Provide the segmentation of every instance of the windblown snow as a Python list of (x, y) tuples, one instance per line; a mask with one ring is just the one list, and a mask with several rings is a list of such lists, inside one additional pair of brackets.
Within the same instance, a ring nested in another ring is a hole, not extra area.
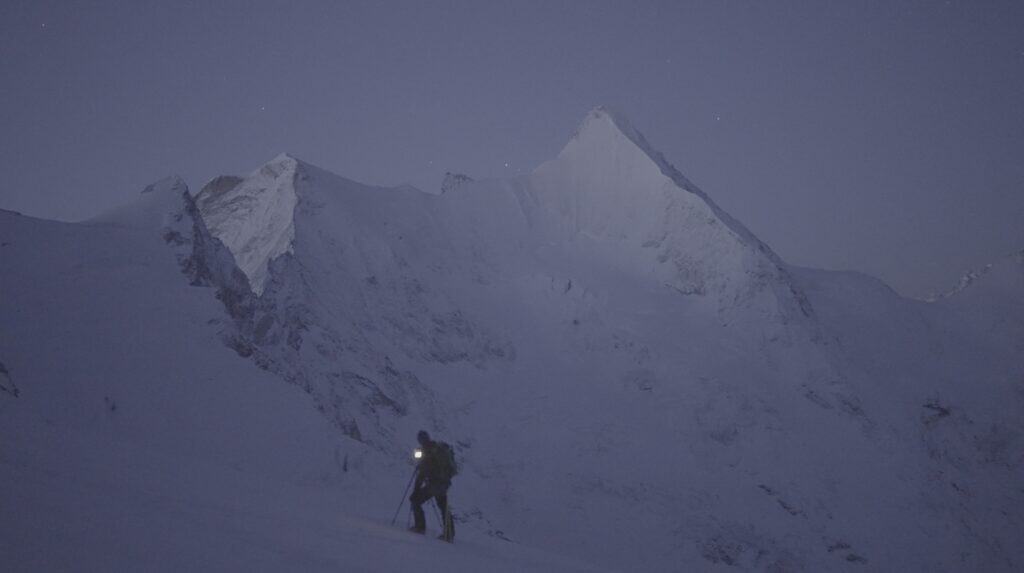
[[(810, 571), (1015, 571), (1024, 566), (1024, 415), (1024, 268), (1019, 255), (1000, 261), (934, 303), (905, 299), (871, 276), (792, 267), (679, 172), (621, 115), (600, 107), (590, 112), (558, 156), (524, 177), (483, 181), (450, 173), (440, 194), (359, 184), (283, 154), (246, 176), (218, 176), (193, 197), (178, 177), (158, 181), (130, 205), (82, 224), (55, 223), (0, 211), (0, 430), (1, 552), (12, 570), (397, 570), (413, 566), (459, 571), (687, 570)], [(450, 493), (459, 535), (453, 546), (409, 535), (389, 522), (412, 469), (407, 453), (421, 427), (454, 445), (462, 468)]]

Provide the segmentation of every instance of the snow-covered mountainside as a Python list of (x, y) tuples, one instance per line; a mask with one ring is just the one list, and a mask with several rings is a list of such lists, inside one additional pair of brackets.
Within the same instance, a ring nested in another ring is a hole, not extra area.
[(386, 460), (338, 432), (312, 405), (306, 393), (237, 354), (232, 314), (243, 318), (248, 301), (231, 298), (248, 284), (227, 250), (209, 234), (181, 180), (169, 178), (148, 187), (137, 203), (81, 225), (51, 222), (0, 210), (0, 425), (0, 547), (4, 571), (398, 571), (415, 561), (434, 568), (458, 571), (580, 571), (593, 569), (570, 559), (471, 531), (460, 531), (458, 550), (388, 526), (410, 468), (406, 460)]
[[(80, 497), (114, 490), (125, 474), (136, 489), (119, 507), (183, 508), (214, 537), (225, 520), (233, 525), (223, 548), (172, 536), (183, 567), (205, 556), (226, 568), (249, 568), (230, 548), (259, 538), (280, 549), (263, 568), (300, 570), (338, 566), (389, 571), (411, 542), (383, 527), (409, 474), (406, 453), (421, 426), (455, 445), (463, 468), (451, 493), (461, 541), (440, 553), (427, 544), (410, 557), (464, 570), (608, 568), (614, 570), (830, 570), (1011, 571), (1024, 565), (1024, 495), (1019, 478), (1024, 467), (1024, 319), (1020, 261), (934, 304), (904, 299), (870, 276), (791, 267), (689, 181), (620, 116), (600, 107), (589, 114), (559, 156), (524, 177), (492, 181), (451, 174), (439, 194), (358, 184), (283, 154), (245, 177), (219, 176), (192, 198), (178, 179), (160, 181), (136, 203), (83, 225), (51, 223), (3, 213), (0, 318), (6, 326), (0, 348), (0, 431), (22, 437), (0, 459), (4, 491), (14, 491), (26, 516), (4, 523), (3, 535), (42, 551), (62, 512), (92, 524)], [(187, 457), (190, 478), (172, 488), (153, 476)], [(66, 462), (69, 435), (95, 453)], [(187, 528), (156, 510), (147, 513), (177, 533)], [(326, 502), (347, 509), (336, 522), (319, 507)], [(32, 550), (20, 550), (18, 564), (44, 564)], [(77, 529), (69, 535), (83, 546), (93, 539)], [(140, 456), (154, 444), (165, 454)]]

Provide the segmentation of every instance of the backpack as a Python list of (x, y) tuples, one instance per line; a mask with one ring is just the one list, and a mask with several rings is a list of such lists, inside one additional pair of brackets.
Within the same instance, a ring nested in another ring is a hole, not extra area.
[(442, 479), (449, 480), (453, 477), (458, 474), (458, 467), (453, 450), (450, 445), (444, 442), (436, 442), (435, 452), (436, 458), (434, 467), (438, 477)]

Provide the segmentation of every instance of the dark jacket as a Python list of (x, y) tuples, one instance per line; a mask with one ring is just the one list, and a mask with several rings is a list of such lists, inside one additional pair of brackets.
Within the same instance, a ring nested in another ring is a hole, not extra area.
[(417, 472), (416, 487), (417, 489), (425, 485), (432, 488), (437, 488), (445, 490), (450, 486), (450, 477), (445, 475), (443, 470), (444, 466), (441, 456), (445, 455), (440, 448), (438, 442), (432, 441), (422, 449), (423, 455), (417, 466)]

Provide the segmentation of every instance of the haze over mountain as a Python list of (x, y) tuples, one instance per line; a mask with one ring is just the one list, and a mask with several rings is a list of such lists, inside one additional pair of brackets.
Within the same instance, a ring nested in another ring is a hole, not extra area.
[[(1018, 483), (1024, 457), (1024, 266), (1019, 255), (999, 262), (957, 291), (930, 303), (905, 299), (871, 276), (792, 267), (684, 177), (620, 115), (599, 107), (588, 114), (559, 156), (520, 178), (481, 180), (452, 175), (442, 193), (367, 186), (282, 154), (247, 176), (218, 176), (193, 196), (180, 179), (168, 178), (149, 187), (138, 202), (82, 224), (55, 223), (0, 212), (1, 322), (0, 432), (13, 438), (0, 452), (0, 484), (15, 508), (0, 530), (17, 569), (143, 569), (396, 570), (414, 559), (456, 570), (1016, 570), (1023, 561), (1024, 493)], [(387, 522), (411, 468), (407, 453), (420, 427), (455, 445), (462, 468), (451, 493), (460, 537), (450, 548), (387, 528)]]

